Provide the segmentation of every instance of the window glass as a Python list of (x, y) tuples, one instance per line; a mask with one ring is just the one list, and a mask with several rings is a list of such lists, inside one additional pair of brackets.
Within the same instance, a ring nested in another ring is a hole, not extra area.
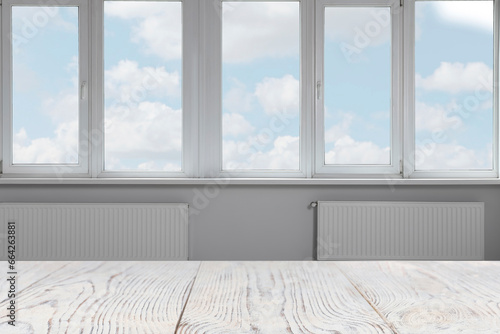
[(79, 36), (78, 7), (56, 7), (12, 6), (12, 134), (12, 164), (77, 164), (79, 152), (78, 142), (79, 138)]
[(275, 170), (299, 170), (300, 94), (300, 61), (299, 2), (222, 2), (223, 38), (223, 110), (222, 115), (223, 143), (223, 170), (247, 170), (252, 169)]
[(182, 167), (182, 12), (181, 2), (115, 1), (106, 1), (104, 8), (104, 33), (105, 47), (104, 52), (105, 74), (105, 170), (121, 171), (125, 170), (142, 171), (180, 171)]
[(415, 69), (415, 170), (481, 170), (492, 169), (493, 111), (493, 1), (434, 1), (432, 2), (416, 2)]
[(382, 7), (326, 7), (325, 12), (324, 55), (324, 117), (325, 165), (391, 165), (391, 19), (390, 8)]

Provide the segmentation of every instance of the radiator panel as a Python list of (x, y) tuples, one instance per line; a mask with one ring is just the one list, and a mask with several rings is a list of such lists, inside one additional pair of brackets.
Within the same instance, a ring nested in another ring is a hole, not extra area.
[(317, 260), (447, 260), (484, 260), (484, 203), (456, 203), (446, 202), (442, 203), (404, 202), (325, 202), (319, 201), (318, 206), (318, 219)]
[(0, 216), (3, 232), (0, 239), (2, 259), (6, 259), (7, 241), (7, 221), (16, 221), (16, 260), (188, 260), (188, 204), (46, 204), (6, 203), (0, 205)]

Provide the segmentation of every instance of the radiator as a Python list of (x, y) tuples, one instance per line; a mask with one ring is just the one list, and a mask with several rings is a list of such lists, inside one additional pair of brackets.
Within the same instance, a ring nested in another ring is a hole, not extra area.
[(484, 203), (466, 203), (380, 202), (323, 202), (318, 202), (317, 255), (318, 260), (461, 260), (484, 260)]
[(49, 204), (5, 203), (0, 205), (0, 216), (2, 227), (0, 243), (2, 259), (6, 259), (7, 241), (7, 222), (15, 222), (16, 259), (21, 260), (188, 260), (188, 204)]

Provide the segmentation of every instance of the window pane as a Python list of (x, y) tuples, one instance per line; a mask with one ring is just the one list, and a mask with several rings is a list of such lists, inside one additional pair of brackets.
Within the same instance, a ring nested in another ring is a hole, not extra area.
[(324, 64), (324, 101), (325, 165), (389, 165), (391, 161), (391, 24), (390, 8), (380, 7), (330, 7), (325, 9)]
[(66, 164), (78, 164), (78, 147), (79, 107), (78, 92), (79, 80), (78, 7), (46, 7), (12, 6), (12, 100), (13, 152), (12, 156), (14, 164), (45, 164), (49, 163)]
[(300, 94), (299, 74), (300, 68), (299, 45), (299, 2), (238, 2), (222, 2), (223, 20), (223, 170), (247, 169), (284, 170), (299, 170)]
[(415, 110), (415, 131), (416, 135), (415, 170), (447, 170), (492, 169), (493, 110), (493, 1), (436, 1), (436, 2), (416, 2), (416, 30), (415, 83), (416, 87)]
[(182, 66), (182, 11), (180, 2), (114, 1), (105, 2), (104, 12), (105, 16), (105, 52), (105, 170), (166, 171), (180, 171), (182, 155), (182, 84), (181, 80)]

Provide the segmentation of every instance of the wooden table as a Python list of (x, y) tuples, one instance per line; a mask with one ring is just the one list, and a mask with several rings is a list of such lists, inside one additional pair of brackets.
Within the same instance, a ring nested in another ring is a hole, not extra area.
[(16, 289), (17, 324), (15, 328), (7, 324), (8, 282), (2, 278), (0, 285), (0, 333), (232, 333), (416, 333), (500, 333), (500, 262), (388, 262), (17, 262), (18, 281)]

